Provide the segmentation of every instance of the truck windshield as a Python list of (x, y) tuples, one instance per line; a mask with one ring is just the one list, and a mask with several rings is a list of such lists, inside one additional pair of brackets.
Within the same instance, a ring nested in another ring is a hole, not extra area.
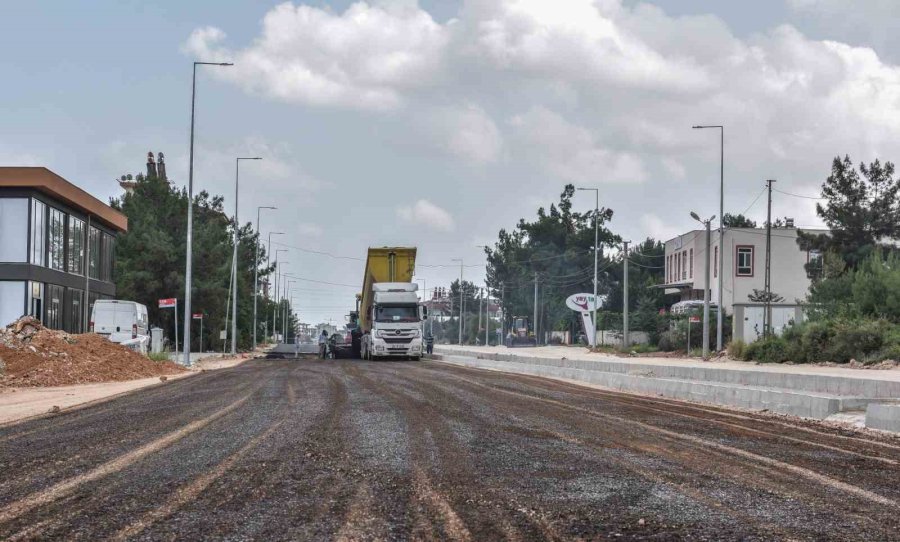
[(386, 305), (377, 307), (375, 318), (376, 322), (419, 322), (418, 306), (396, 306)]

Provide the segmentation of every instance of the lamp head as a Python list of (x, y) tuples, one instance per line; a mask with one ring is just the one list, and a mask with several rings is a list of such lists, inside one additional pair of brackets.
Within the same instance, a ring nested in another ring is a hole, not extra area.
[(690, 216), (694, 219), (699, 222), (702, 222), (700, 218), (697, 214), (696, 212), (691, 211), (690, 214)]

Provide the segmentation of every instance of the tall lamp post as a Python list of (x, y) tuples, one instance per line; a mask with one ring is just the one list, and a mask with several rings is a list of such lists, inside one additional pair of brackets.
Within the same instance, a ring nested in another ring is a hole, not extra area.
[(190, 366), (190, 326), (192, 314), (191, 309), (192, 271), (192, 230), (193, 208), (193, 168), (195, 113), (196, 79), (197, 65), (226, 66), (232, 66), (232, 63), (192, 62), (193, 63), (192, 86), (189, 166), (188, 193), (188, 206), (186, 242), (185, 300), (184, 305), (184, 345), (183, 362), (184, 366)]
[(278, 259), (279, 252), (287, 252), (287, 249), (275, 249), (275, 270), (273, 299), (274, 303), (273, 305), (272, 328), (273, 339), (277, 344), (277, 315), (278, 305), (280, 301), (279, 296), (279, 290), (280, 282), (279, 277), (280, 263)]
[(460, 277), (459, 282), (460, 298), (459, 309), (460, 311), (458, 321), (459, 329), (459, 333), (458, 344), (462, 346), (463, 326), (463, 263), (463, 259), (453, 259), (450, 261), (456, 262), (457, 260), (460, 264)]
[[(485, 268), (485, 290), (486, 294), (485, 307), (485, 346), (490, 346), (489, 336), (490, 320), (489, 321), (490, 315), (489, 307), (490, 299), (490, 294), (488, 284), (488, 262), (486, 257)], [(475, 247), (485, 249), (486, 256), (488, 253), (489, 247), (484, 245), (478, 245)]]
[(232, 331), (231, 352), (232, 356), (236, 355), (237, 323), (237, 303), (238, 295), (237, 284), (239, 232), (239, 217), (238, 213), (239, 193), (239, 165), (241, 160), (261, 160), (261, 157), (236, 157), (235, 184), (235, 203), (234, 226), (234, 251), (232, 264), (233, 268), (232, 278), (233, 282), (232, 286), (234, 294), (232, 301)]
[(593, 290), (594, 300), (591, 312), (592, 316), (592, 324), (594, 328), (592, 333), (593, 341), (592, 348), (596, 350), (597, 344), (597, 306), (598, 280), (598, 263), (599, 241), (599, 188), (577, 188), (577, 190), (588, 191), (595, 191), (595, 197), (594, 227), (595, 231), (594, 252), (594, 267)]
[[(256, 238), (256, 246), (254, 266), (254, 297), (253, 332), (253, 350), (255, 351), (257, 347), (258, 308), (258, 297), (259, 283), (258, 274), (259, 258), (260, 232), (259, 228), (260, 218), (260, 213), (262, 209), (267, 209), (274, 210), (278, 208), (272, 206), (257, 206)], [(269, 240), (271, 237), (271, 233), (270, 231)]]
[(717, 308), (717, 351), (721, 351), (723, 347), (723, 284), (724, 240), (724, 125), (694, 125), (692, 129), (719, 129), (720, 133), (720, 195), (719, 226), (719, 252), (717, 260)]
[(710, 274), (710, 223), (715, 219), (715, 215), (706, 220), (702, 220), (693, 210), (689, 215), (699, 222), (704, 225), (706, 233), (705, 240), (705, 249), (706, 253), (705, 262), (704, 306), (703, 321), (703, 346), (702, 351), (704, 360), (708, 359), (709, 355), (709, 321), (710, 299), (710, 286), (709, 282)]

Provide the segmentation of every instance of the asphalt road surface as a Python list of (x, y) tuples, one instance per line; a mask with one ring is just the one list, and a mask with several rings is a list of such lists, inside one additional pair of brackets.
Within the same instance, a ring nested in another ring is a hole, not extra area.
[(0, 539), (277, 540), (569, 540), (578, 539), (731, 540), (900, 540), (900, 441), (866, 436), (803, 422), (592, 389), (539, 378), (460, 368), (433, 362), (395, 362), (254, 360), (233, 368), (178, 380), (98, 405), (0, 429)]

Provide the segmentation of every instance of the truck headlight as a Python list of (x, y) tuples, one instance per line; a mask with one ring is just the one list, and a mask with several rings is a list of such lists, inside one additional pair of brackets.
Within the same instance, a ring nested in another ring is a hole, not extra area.
[(421, 336), (421, 330), (417, 329), (416, 329), (413, 336), (417, 338)]

